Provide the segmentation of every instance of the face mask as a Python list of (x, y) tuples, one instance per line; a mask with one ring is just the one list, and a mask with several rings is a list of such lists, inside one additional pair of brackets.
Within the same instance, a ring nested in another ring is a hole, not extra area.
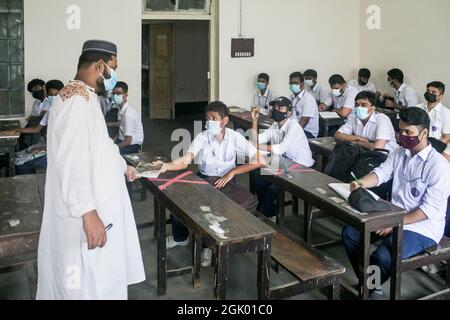
[(103, 62), (108, 70), (110, 74), (110, 78), (108, 79), (105, 78), (102, 73), (99, 73), (103, 79), (104, 81), (105, 90), (108, 91), (112, 91), (116, 85), (117, 81), (117, 75), (116, 71), (112, 69)]
[(35, 91), (32, 92), (33, 99), (34, 98), (38, 100), (43, 101), (45, 97), (45, 93), (43, 89)]
[(400, 134), (399, 141), (400, 146), (401, 146), (406, 149), (412, 150), (413, 149), (419, 145), (421, 141), (419, 140), (419, 136), (415, 136), (411, 137)]
[(261, 82), (257, 82), (257, 89), (261, 91), (266, 89), (266, 84)]
[(206, 122), (206, 126), (205, 126), (209, 134), (215, 136), (220, 134), (222, 130), (221, 129), (220, 121), (215, 121), (209, 120)]
[(305, 84), (309, 87), (312, 88), (314, 85), (314, 81), (312, 80), (305, 80)]
[(294, 84), (292, 85), (290, 85), (290, 89), (292, 93), (297, 94), (301, 92), (301, 88), (300, 85)]
[(367, 108), (361, 107), (356, 107), (355, 110), (355, 115), (358, 119), (363, 120), (367, 119), (369, 117), (369, 113)]
[(286, 119), (287, 117), (287, 112), (282, 112), (275, 109), (272, 112), (272, 119), (276, 122), (280, 122)]
[(389, 84), (391, 86), (389, 87), (395, 88), (394, 83), (392, 80)]
[(366, 86), (368, 83), (369, 82), (359, 81), (359, 85), (362, 86)]
[(438, 101), (437, 96), (433, 94), (432, 94), (427, 91), (424, 95), (425, 98), (427, 102), (432, 103), (434, 103)]
[(121, 105), (123, 102), (123, 95), (116, 95), (115, 93), (114, 97), (114, 101), (117, 105)]
[(51, 104), (49, 105), (52, 105), (56, 97), (57, 96), (49, 96), (47, 98), (49, 103)]
[(342, 94), (340, 89), (334, 89), (333, 88), (332, 93), (335, 97), (340, 97)]

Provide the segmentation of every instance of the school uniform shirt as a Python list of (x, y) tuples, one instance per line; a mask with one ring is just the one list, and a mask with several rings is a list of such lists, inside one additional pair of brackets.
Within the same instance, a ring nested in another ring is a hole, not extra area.
[(328, 107), (333, 105), (335, 110), (336, 109), (340, 109), (344, 107), (352, 109), (354, 109), (355, 101), (355, 99), (358, 93), (359, 93), (357, 89), (351, 86), (347, 85), (347, 86), (342, 96), (338, 97), (335, 96), (331, 93), (329, 94), (324, 103)]
[[(261, 91), (258, 90), (255, 95), (253, 101), (253, 106), (257, 106), (262, 108), (260, 110), (261, 114), (267, 115), (271, 112), (271, 108), (268, 104), (277, 98), (273, 92), (268, 88), (267, 87), (263, 95), (262, 96)], [(267, 105), (267, 109), (263, 108)]]
[(427, 237), (439, 243), (444, 233), (446, 211), (447, 207), (447, 200), (450, 193), (450, 184), (448, 184), (450, 177), (450, 163), (429, 144), (426, 148), (414, 156), (412, 156), (410, 151), (400, 147), (394, 152), (389, 155), (387, 160), (379, 167), (373, 171), (378, 177), (379, 185), (388, 181), (393, 177), (393, 185), (392, 204), (403, 208), (409, 212), (418, 208), (422, 210), (428, 219), (423, 221), (407, 225), (404, 225), (404, 230), (415, 232)]
[(193, 142), (191, 144), (187, 152), (193, 154), (199, 166), (199, 171), (204, 175), (214, 177), (221, 177), (223, 176), (236, 167), (236, 159), (237, 155), (247, 156), (250, 159), (254, 157), (257, 151), (255, 147), (248, 142), (243, 135), (229, 128), (225, 128), (224, 139), (219, 143), (214, 136), (205, 131), (197, 135)]
[(430, 137), (440, 140), (444, 134), (450, 134), (450, 109), (446, 108), (441, 102), (430, 111), (427, 106), (427, 103), (423, 103), (415, 106), (422, 109), (426, 111), (429, 115), (431, 124), (430, 129)]
[(304, 130), (309, 132), (315, 137), (317, 137), (319, 133), (319, 114), (317, 102), (316, 102), (314, 97), (305, 90), (296, 96), (293, 93), (290, 98), (292, 103), (293, 111), (293, 118), (299, 121), (303, 117), (309, 117), (310, 119)]
[(395, 91), (394, 99), (396, 104), (398, 104), (402, 106), (407, 107), (415, 106), (419, 104), (418, 97), (416, 91), (407, 85), (403, 83), (399, 89)]
[(309, 167), (311, 167), (314, 163), (308, 141), (303, 129), (296, 119), (290, 118), (286, 122), (280, 129), (278, 123), (274, 123), (266, 130), (258, 136), (260, 145), (270, 142), (272, 146), (272, 153), (288, 158), (297, 163)]
[(307, 90), (315, 99), (318, 104), (323, 103), (324, 103), (328, 96), (330, 92), (330, 91), (325, 88), (318, 83), (316, 83), (314, 87), (310, 88), (308, 86)]
[(143, 127), (137, 113), (127, 101), (119, 112), (120, 116), (119, 136), (118, 137), (121, 141), (125, 140), (126, 135), (132, 137), (131, 145), (142, 145), (144, 138)]
[(32, 111), (31, 115), (37, 117), (41, 116), (39, 115), (44, 111), (46, 111), (52, 106), (46, 97), (42, 102), (39, 100), (35, 100), (32, 107)]
[(369, 81), (366, 85), (362, 86), (359, 84), (358, 80), (352, 80), (347, 84), (355, 88), (360, 92), (365, 91), (376, 93), (376, 88), (375, 84), (371, 81)]
[(361, 120), (355, 117), (350, 118), (347, 123), (342, 126), (338, 131), (344, 134), (360, 136), (366, 138), (370, 141), (373, 142), (377, 140), (388, 140), (384, 148), (392, 152), (396, 150), (399, 147), (396, 141), (395, 131), (393, 127), (392, 123), (388, 116), (380, 113), (372, 113), (365, 126)]

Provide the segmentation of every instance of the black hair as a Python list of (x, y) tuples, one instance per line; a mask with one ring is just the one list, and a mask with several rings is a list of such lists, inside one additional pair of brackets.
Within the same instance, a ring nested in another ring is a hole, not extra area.
[(364, 78), (369, 79), (371, 77), (371, 73), (369, 69), (365, 68), (361, 68), (358, 73), (358, 76)]
[(355, 102), (358, 100), (368, 100), (371, 104), (371, 105), (375, 107), (377, 102), (377, 97), (375, 93), (368, 91), (361, 91), (363, 92), (359, 92), (358, 94), (355, 98)]
[(404, 75), (403, 72), (399, 69), (390, 69), (387, 74), (392, 80), (396, 80), (401, 83), (403, 83), (404, 79)]
[(428, 113), (424, 110), (420, 108), (416, 107), (410, 107), (400, 111), (399, 115), (401, 120), (409, 125), (413, 125), (419, 127), (421, 132), (424, 128), (429, 130), (430, 126), (430, 119)]
[(318, 76), (317, 71), (316, 71), (312, 69), (309, 69), (305, 71), (303, 75), (305, 76), (303, 77), (310, 77), (317, 78)]
[(34, 79), (30, 81), (27, 86), (27, 90), (30, 92), (31, 92), (33, 87), (37, 86), (41, 86), (41, 87), (45, 86), (45, 81), (41, 79)]
[(337, 74), (333, 74), (329, 79), (329, 82), (330, 86), (333, 86), (337, 84), (343, 85), (342, 84), (346, 83), (345, 79), (341, 75)]
[(439, 81), (435, 81), (431, 82), (427, 84), (427, 88), (432, 87), (437, 88), (440, 92), (442, 94), (446, 93), (445, 92), (445, 84)]
[(210, 112), (216, 112), (223, 118), (228, 117), (228, 107), (221, 101), (213, 101), (208, 104), (205, 109), (205, 113)]
[(77, 68), (78, 70), (86, 68), (99, 61), (102, 60), (106, 63), (112, 59), (114, 55), (110, 54), (108, 54), (92, 51), (89, 51), (82, 53), (80, 57), (79, 58), (78, 66)]
[(261, 73), (258, 75), (258, 79), (263, 79), (267, 82), (269, 82), (270, 78), (268, 74), (266, 73)]
[(290, 74), (289, 79), (298, 78), (299, 78), (301, 84), (302, 83), (304, 82), (304, 77), (302, 73), (297, 71), (298, 72), (294, 72)]
[(47, 91), (50, 89), (55, 89), (59, 91), (63, 88), (64, 88), (64, 83), (59, 80), (54, 79), (49, 81), (45, 84)]
[(128, 87), (127, 83), (126, 83), (122, 81), (118, 81), (115, 86), (114, 88), (120, 88), (122, 89), (124, 93), (128, 93)]

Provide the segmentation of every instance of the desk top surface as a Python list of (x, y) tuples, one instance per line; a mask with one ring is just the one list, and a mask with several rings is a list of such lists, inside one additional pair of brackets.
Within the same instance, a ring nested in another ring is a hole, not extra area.
[(322, 137), (324, 138), (319, 138), (309, 139), (308, 141), (310, 146), (313, 151), (316, 151), (317, 149), (321, 149), (326, 152), (331, 153), (333, 150), (337, 142), (336, 141), (334, 137)]
[[(237, 107), (230, 107), (229, 110), (229, 115), (232, 121), (237, 119), (240, 120), (245, 123), (248, 128), (251, 128), (252, 124), (252, 119), (251, 112), (243, 108)], [(274, 120), (265, 115), (261, 114), (260, 114), (258, 122), (259, 127), (262, 128), (269, 128), (274, 122)]]

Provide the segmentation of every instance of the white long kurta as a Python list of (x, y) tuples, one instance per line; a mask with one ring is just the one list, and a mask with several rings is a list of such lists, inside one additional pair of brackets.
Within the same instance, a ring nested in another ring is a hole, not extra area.
[[(126, 163), (120, 155), (118, 148), (109, 137), (106, 125), (97, 96), (92, 88), (80, 82), (74, 81), (64, 88), (56, 99), (50, 114), (47, 136), (47, 146), (48, 162), (45, 191), (45, 204), (38, 253), (38, 282), (37, 299), (127, 299), (127, 286), (146, 280), (137, 230), (125, 181)], [(106, 227), (110, 222), (114, 225), (107, 233), (107, 243), (102, 249), (88, 250), (81, 215), (95, 209)]]

